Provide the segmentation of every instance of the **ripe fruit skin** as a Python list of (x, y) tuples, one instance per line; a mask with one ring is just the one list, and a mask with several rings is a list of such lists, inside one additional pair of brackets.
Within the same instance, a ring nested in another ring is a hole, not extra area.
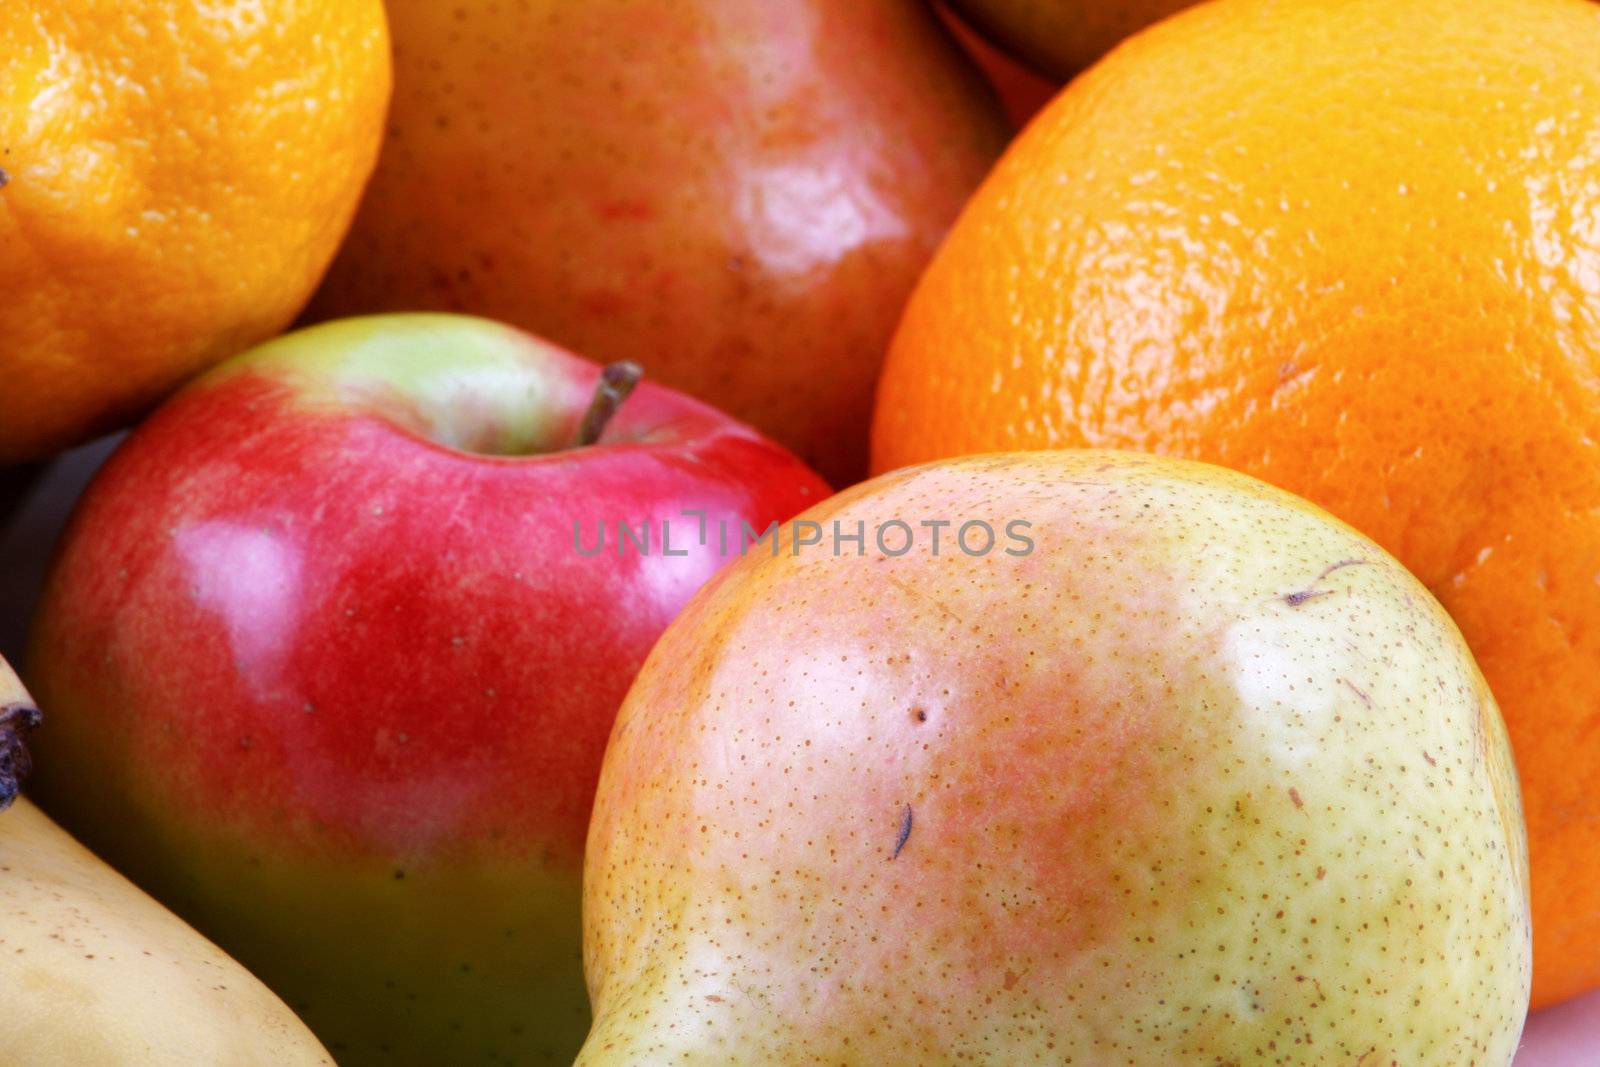
[(1160, 20), (1193, 5), (1194, 0), (1131, 0), (1109, 4), (1099, 0), (948, 0), (970, 22), (1000, 44), (1041, 71), (1064, 80), (1083, 70), (1127, 37)]
[(1452, 612), (1505, 712), (1523, 781), (1532, 859), (1537, 1006), (1600, 984), (1600, 733), (1591, 728), (1600, 693), (1600, 353), (1600, 6), (1560, 0), (1358, 0), (1277, 4), (1242, 0), (1199, 8), (1152, 29), (1085, 75), (1034, 121), (971, 204), (911, 300), (885, 369), (874, 427), (876, 469), (996, 448), (1115, 446), (1197, 458), (1243, 470), (1315, 501), (1391, 550)]
[[(5, 981), (0, 982), (0, 1062), (19, 1065), (68, 1065), (79, 1067), (332, 1067), (333, 1061), (288, 1008), (244, 969), (68, 836), (26, 799), (18, 798), (0, 816), (0, 952), (6, 960)], [(7, 663), (0, 658), (0, 709), (31, 700)]]
[(700, 592), (658, 643), (619, 714), (598, 790), (585, 870), (585, 966), (597, 1017), (579, 1067), (633, 1065), (1258, 1063), (1269, 1047), (1275, 1063), (1503, 1067), (1511, 1060), (1526, 1009), (1530, 964), (1525, 855), (1515, 773), (1495, 704), (1449, 617), (1393, 558), (1305, 502), (1230, 471), (1127, 453), (1043, 452), (972, 457), (893, 473), (836, 496), (802, 517), (847, 530), (892, 521), (1031, 521), (1032, 553), (976, 557), (922, 546), (896, 558), (811, 551), (741, 559)]
[(1002, 148), (1010, 131), (991, 91), (920, 0), (701, 0), (598, 0), (459, 5), (427, 0), (390, 0), (398, 81), (384, 154), (351, 234), (312, 309), (317, 318), (380, 310), (434, 309), (472, 312), (511, 322), (596, 360), (639, 360), (653, 379), (685, 390), (765, 431), (838, 484), (864, 474), (873, 385), (900, 309), (942, 234)]
[[(721, 560), (673, 522), (676, 558), (663, 555), (659, 523), (688, 507), (762, 527), (826, 495), (826, 486), (789, 454), (708, 406), (646, 381), (620, 408), (597, 447), (564, 450), (595, 387), (596, 366), (504, 326), (461, 317), (418, 314), (330, 323), (278, 339), (196, 381), (145, 422), (105, 465), (79, 506), (45, 590), (31, 650), (32, 681), (51, 722), (36, 738), (35, 795), (65, 825), (251, 967), (301, 1012), (341, 1064), (570, 1063), (588, 1023), (579, 947), (581, 854), (594, 784), (613, 714), (654, 639)], [(578, 556), (573, 528), (654, 519), (653, 552)]]
[(0, 465), (37, 458), (125, 423), (188, 376), (279, 331), (298, 313), (334, 254), (376, 158), (390, 86), (388, 42), (381, 0), (241, 0), (221, 9), (169, 0), (34, 0), (0, 5), (0, 380)]

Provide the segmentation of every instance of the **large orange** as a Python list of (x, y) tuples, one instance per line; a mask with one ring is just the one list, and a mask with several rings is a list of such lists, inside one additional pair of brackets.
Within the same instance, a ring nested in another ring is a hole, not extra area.
[[(1057, 98), (1019, 139), (966, 210), (918, 287), (895, 339), (880, 387), (874, 433), (875, 468), (980, 450), (1054, 446), (1131, 447), (1225, 463), (1305, 495), (1372, 535), (1413, 569), (1455, 616), (1492, 684), (1510, 726), (1524, 786), (1533, 860), (1536, 1004), (1600, 984), (1600, 5), (1574, 0), (1224, 0), (1189, 11), (1129, 41)], [(1418, 754), (1417, 786), (1436, 773)]]
[(222, 5), (163, 0), (28, 0), (0, 3), (0, 464), (38, 457), (126, 420), (193, 372), (277, 332), (297, 313), (334, 253), (376, 157), (390, 85), (388, 46), (381, 0), (242, 0)]

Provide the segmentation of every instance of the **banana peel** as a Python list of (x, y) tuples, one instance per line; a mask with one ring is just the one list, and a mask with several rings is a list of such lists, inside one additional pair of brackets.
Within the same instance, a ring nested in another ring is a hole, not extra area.
[(332, 1058), (283, 1002), (227, 955), (75, 841), (15, 789), (27, 771), (26, 736), (40, 716), (11, 668), (0, 658), (0, 810), (0, 855), (0, 1067), (332, 1067)]

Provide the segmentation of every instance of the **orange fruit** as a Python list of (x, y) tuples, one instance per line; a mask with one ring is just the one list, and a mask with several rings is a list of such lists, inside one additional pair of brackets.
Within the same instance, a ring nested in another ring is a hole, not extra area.
[[(1454, 615), (1487, 675), (1508, 721), (1524, 787), (1532, 857), (1536, 1005), (1600, 984), (1600, 5), (1574, 0), (1226, 0), (1196, 8), (1133, 38), (1061, 94), (1021, 136), (967, 208), (921, 281), (904, 315), (881, 380), (873, 437), (876, 469), (972, 451), (1059, 446), (1129, 447), (1223, 463), (1308, 497), (1373, 537), (1410, 567)], [(1417, 757), (1418, 787), (1440, 772)]]
[(333, 255), (376, 158), (389, 90), (388, 46), (381, 0), (256, 0), (222, 7), (165, 0), (33, 0), (0, 7), (0, 464), (36, 458), (126, 421), (190, 374), (281, 330), (296, 315)]
[(1062, 80), (1083, 69), (1131, 34), (1193, 4), (1196, 0), (1120, 0), (1114, 4), (1100, 0), (948, 0), (964, 18), (989, 38), (1038, 70)]

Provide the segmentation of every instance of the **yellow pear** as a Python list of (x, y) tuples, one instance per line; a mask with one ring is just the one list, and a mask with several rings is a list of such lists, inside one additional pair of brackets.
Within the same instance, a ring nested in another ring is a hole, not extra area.
[(585, 961), (596, 1018), (579, 1067), (636, 1065), (1307, 1064), (1505, 1067), (1516, 1048), (1528, 1001), (1531, 958), (1524, 829), (1509, 745), (1494, 701), (1452, 621), (1411, 574), (1368, 540), (1301, 499), (1221, 468), (1123, 453), (1058, 451), (981, 456), (895, 471), (807, 511), (775, 554), (761, 546), (713, 579), (661, 638), (623, 705), (605, 761), (585, 858)]

